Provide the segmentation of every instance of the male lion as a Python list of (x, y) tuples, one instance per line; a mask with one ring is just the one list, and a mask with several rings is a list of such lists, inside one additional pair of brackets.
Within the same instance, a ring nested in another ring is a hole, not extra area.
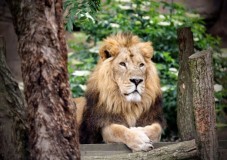
[(78, 109), (78, 114), (83, 114), (83, 118), (79, 115), (77, 119), (80, 126), (80, 143), (99, 143), (103, 142), (110, 143), (123, 143), (125, 144), (134, 151), (147, 151), (153, 149), (152, 142), (159, 141), (161, 136), (163, 123), (161, 92), (158, 75), (155, 66), (152, 62), (151, 59), (153, 55), (153, 49), (150, 42), (141, 42), (138, 37), (131, 34), (126, 34), (122, 33), (108, 37), (104, 40), (104, 44), (100, 50), (100, 60), (89, 79), (87, 85), (87, 90), (85, 95), (85, 99), (80, 99), (79, 103), (77, 103)]

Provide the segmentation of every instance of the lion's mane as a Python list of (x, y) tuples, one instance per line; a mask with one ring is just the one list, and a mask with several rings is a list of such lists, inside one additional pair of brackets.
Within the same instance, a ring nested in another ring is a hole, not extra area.
[[(118, 35), (111, 36), (104, 40), (104, 44), (100, 50), (100, 60), (89, 79), (87, 83), (87, 90), (85, 96), (86, 100), (85, 111), (83, 115), (83, 120), (80, 129), (80, 143), (98, 143), (102, 142), (101, 128), (112, 123), (122, 124), (128, 127), (135, 126), (144, 126), (156, 122), (163, 124), (162, 110), (161, 107), (162, 103), (161, 98), (161, 92), (159, 78), (155, 66), (151, 60), (153, 53), (153, 49), (150, 42), (141, 42), (139, 38), (130, 34), (116, 34)], [(114, 73), (112, 61), (114, 57), (118, 56), (119, 50), (122, 47), (128, 47), (138, 45), (144, 58), (146, 65), (145, 93), (143, 93), (142, 98), (140, 102), (130, 102), (126, 101), (124, 97), (119, 93), (119, 87), (116, 83), (114, 79)]]

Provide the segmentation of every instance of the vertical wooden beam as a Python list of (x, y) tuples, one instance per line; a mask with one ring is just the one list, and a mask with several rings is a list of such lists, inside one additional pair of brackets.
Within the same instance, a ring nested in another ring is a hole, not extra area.
[(182, 140), (190, 140), (195, 138), (195, 131), (194, 118), (192, 104), (192, 93), (191, 82), (189, 66), (188, 61), (188, 57), (194, 53), (194, 51), (193, 36), (190, 28), (188, 27), (184, 27), (186, 28), (181, 28), (177, 30), (179, 45), (179, 72), (178, 76), (177, 93), (177, 123), (179, 131), (180, 136)]
[(189, 57), (189, 62), (191, 74), (193, 94), (192, 99), (193, 97), (193, 103), (195, 119), (196, 130), (197, 134), (196, 138), (196, 142), (200, 155), (201, 160), (218, 160), (218, 146), (216, 132), (216, 128), (215, 126), (216, 124), (215, 105), (214, 95), (213, 78), (212, 61), (211, 50), (205, 50), (207, 51), (198, 52)]

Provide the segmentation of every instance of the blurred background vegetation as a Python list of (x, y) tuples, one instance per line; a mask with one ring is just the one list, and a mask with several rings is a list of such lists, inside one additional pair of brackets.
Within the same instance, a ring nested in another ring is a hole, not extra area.
[(220, 39), (207, 34), (204, 21), (198, 14), (187, 11), (182, 5), (174, 3), (167, 3), (163, 1), (129, 0), (116, 0), (112, 1), (86, 0), (79, 1), (71, 0), (66, 0), (64, 5), (66, 24), (66, 28), (70, 33), (68, 36), (68, 45), (70, 52), (68, 62), (68, 68), (70, 76), (70, 83), (74, 98), (75, 97), (83, 96), (86, 86), (86, 81), (90, 73), (96, 64), (98, 59), (98, 49), (103, 38), (115, 33), (120, 32), (129, 31), (146, 41), (152, 41), (155, 52), (153, 59), (158, 69), (162, 87), (164, 102), (164, 111), (168, 126), (164, 134), (163, 140), (174, 141), (178, 139), (176, 123), (176, 89), (178, 69), (178, 52), (177, 29), (184, 26), (191, 27), (194, 38), (195, 50), (199, 51), (209, 48), (213, 49), (215, 81), (215, 95), (216, 101), (217, 123), (218, 127), (226, 126), (227, 122), (227, 117), (225, 113), (227, 106), (226, 102), (227, 94), (226, 84), (223, 80), (226, 75), (223, 68), (226, 68), (226, 59), (221, 57), (220, 43)]

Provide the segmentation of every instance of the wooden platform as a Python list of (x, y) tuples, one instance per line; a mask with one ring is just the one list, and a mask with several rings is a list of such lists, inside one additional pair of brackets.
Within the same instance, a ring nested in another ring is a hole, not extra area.
[[(82, 144), (81, 146), (80, 144), (81, 155), (81, 159), (83, 160), (92, 159), (92, 157), (107, 156), (115, 155), (119, 155), (123, 154), (132, 153), (132, 152), (126, 145), (122, 144)], [(227, 160), (227, 126), (226, 128), (222, 128), (217, 131), (219, 143), (219, 160)], [(176, 144), (176, 142), (158, 142), (160, 143), (155, 143), (153, 144), (155, 149), (158, 148), (165, 146), (171, 145), (172, 144)], [(145, 154), (145, 152), (141, 152), (141, 154)], [(116, 159), (119, 160), (121, 159)]]
[(219, 140), (219, 159), (222, 160), (227, 160), (227, 140)]
[(217, 131), (219, 143), (219, 152), (220, 160), (227, 160), (227, 127), (222, 127), (224, 128), (219, 128)]
[[(132, 153), (132, 152), (126, 145), (122, 144), (82, 144), (81, 146), (80, 144), (81, 155), (81, 159), (84, 159), (86, 157), (95, 156), (99, 156), (114, 155), (128, 153)], [(166, 146), (171, 144), (175, 144), (176, 143), (168, 142), (161, 142), (159, 143), (155, 143), (153, 144), (154, 148), (159, 148), (163, 146)]]
[[(126, 145), (122, 144), (82, 144), (81, 146), (80, 144), (81, 156), (81, 160), (83, 160), (92, 159), (93, 155), (94, 157), (99, 156), (103, 156), (118, 155), (128, 153), (132, 153), (132, 152)], [(227, 140), (219, 140), (219, 160), (226, 160), (227, 158)], [(160, 142), (158, 143), (154, 143), (154, 148), (158, 148), (169, 145), (174, 144), (176, 144), (176, 142)], [(118, 160), (120, 160), (119, 158)]]

